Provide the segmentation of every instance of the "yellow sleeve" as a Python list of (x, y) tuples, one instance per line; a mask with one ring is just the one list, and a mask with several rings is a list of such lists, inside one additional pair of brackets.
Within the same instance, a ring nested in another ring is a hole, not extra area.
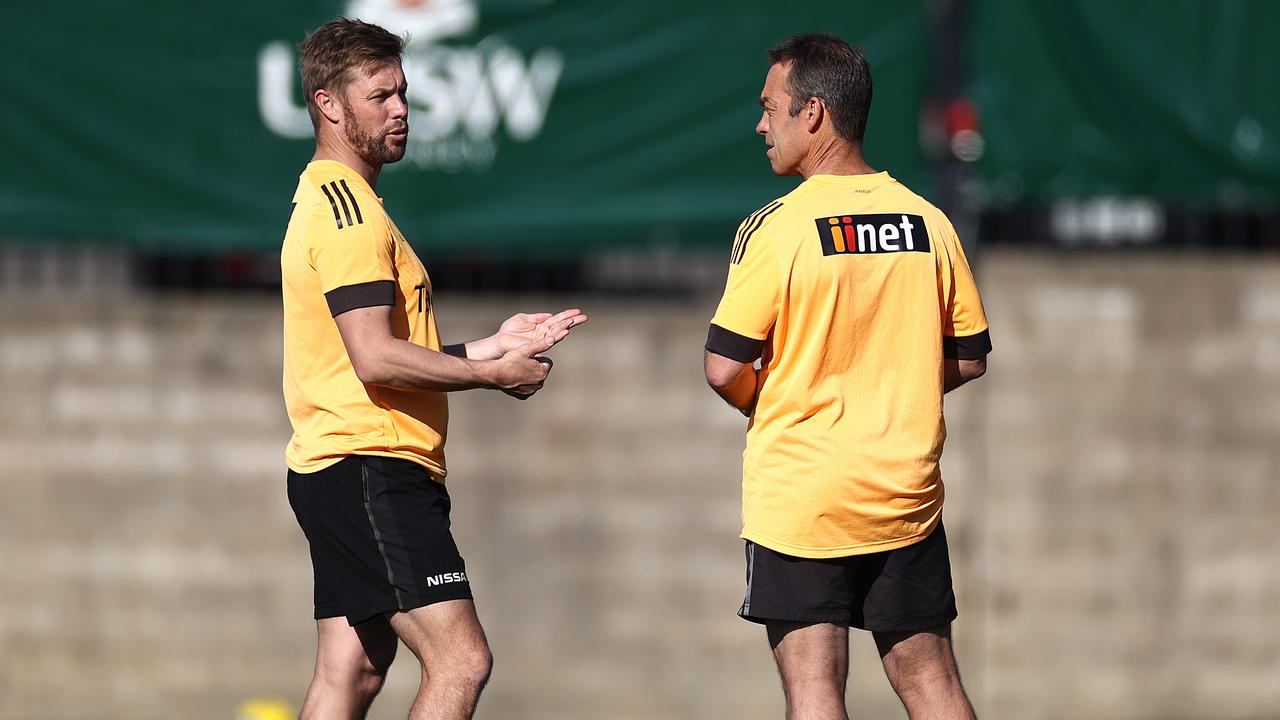
[(764, 341), (773, 327), (779, 313), (781, 286), (780, 272), (766, 218), (761, 220), (759, 213), (747, 219), (739, 229), (730, 263), (726, 288), (711, 324), (705, 349), (740, 362), (752, 362), (760, 356)]
[(310, 223), (306, 235), (309, 258), (317, 273), (332, 316), (357, 308), (395, 304), (395, 241), (388, 222), (381, 213), (369, 213), (353, 224), (335, 220), (326, 208), (319, 208)]
[(947, 252), (945, 266), (940, 268), (939, 278), (946, 304), (944, 310), (943, 341), (944, 357), (952, 359), (978, 359), (986, 356), (992, 349), (988, 325), (982, 301), (961, 243), (948, 222), (944, 230), (944, 246)]

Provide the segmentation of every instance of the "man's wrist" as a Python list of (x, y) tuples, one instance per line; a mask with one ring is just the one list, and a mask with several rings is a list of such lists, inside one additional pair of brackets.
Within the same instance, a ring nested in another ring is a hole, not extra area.
[(502, 389), (500, 377), (500, 363), (496, 360), (485, 359), (487, 360), (469, 360), (468, 362), (471, 367), (477, 386), (488, 389)]
[(480, 339), (468, 343), (469, 349), (469, 356), (477, 359), (486, 360), (491, 360), (502, 356), (506, 351), (502, 346), (498, 335), (496, 334)]
[(499, 346), (496, 335), (469, 342), (443, 346), (442, 351), (450, 355), (464, 359), (481, 361), (495, 359), (506, 353)]

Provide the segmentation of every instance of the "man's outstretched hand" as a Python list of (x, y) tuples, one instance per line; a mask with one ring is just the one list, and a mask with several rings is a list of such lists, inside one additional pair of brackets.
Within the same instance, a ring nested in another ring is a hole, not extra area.
[(518, 313), (502, 323), (495, 337), (498, 352), (504, 355), (515, 349), (532, 342), (550, 338), (552, 346), (564, 339), (572, 328), (587, 322), (588, 318), (579, 308), (564, 310), (556, 314), (546, 313)]
[[(502, 355), (501, 361), (518, 375), (522, 375), (525, 381), (505, 385), (503, 392), (519, 399), (526, 399), (541, 389), (552, 366), (552, 360), (541, 355), (568, 336), (571, 329), (586, 322), (588, 318), (580, 309), (574, 308), (555, 313), (518, 313), (503, 323), (494, 337), (496, 348)], [(537, 363), (537, 367), (531, 366), (530, 362)]]

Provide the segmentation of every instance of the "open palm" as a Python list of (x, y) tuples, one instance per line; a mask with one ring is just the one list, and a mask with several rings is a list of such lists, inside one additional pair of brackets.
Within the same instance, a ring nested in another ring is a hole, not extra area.
[(548, 334), (555, 343), (567, 336), (570, 328), (586, 322), (587, 318), (579, 308), (563, 310), (558, 314), (544, 313), (518, 313), (501, 324), (497, 334), (498, 348), (503, 354)]

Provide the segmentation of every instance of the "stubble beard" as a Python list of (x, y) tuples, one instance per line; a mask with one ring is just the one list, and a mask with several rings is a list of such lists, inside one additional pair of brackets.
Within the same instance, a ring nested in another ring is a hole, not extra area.
[(361, 157), (369, 164), (379, 166), (396, 162), (402, 159), (406, 151), (407, 144), (392, 144), (388, 142), (388, 137), (392, 130), (385, 130), (380, 133), (365, 132), (349, 108), (344, 108), (344, 132), (348, 141)]

